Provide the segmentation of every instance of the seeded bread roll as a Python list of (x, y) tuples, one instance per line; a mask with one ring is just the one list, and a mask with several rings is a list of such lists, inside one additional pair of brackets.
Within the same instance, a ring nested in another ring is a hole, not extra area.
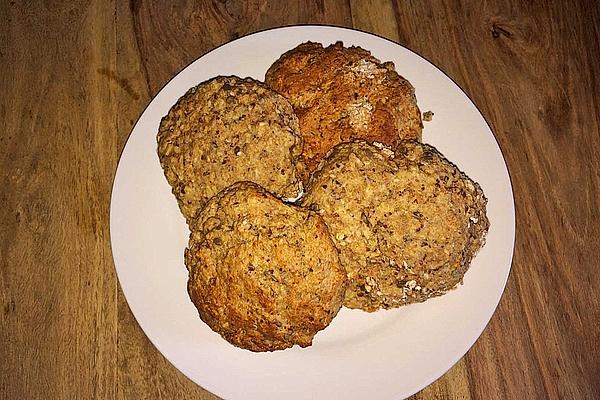
[(479, 185), (469, 178), (431, 146), (414, 141), (401, 142), (395, 152), (381, 145), (371, 145), (361, 140), (336, 146), (313, 174), (302, 200), (303, 205), (318, 212), (327, 224), (340, 254), (341, 262), (348, 272), (349, 284), (345, 297), (344, 306), (370, 311), (392, 308), (441, 295), (460, 283), (472, 259), (483, 244), (489, 225), (486, 215), (486, 199)]
[(344, 47), (342, 41), (324, 48), (321, 44), (307, 42), (283, 54), (267, 71), (265, 81), (269, 86), (286, 97), (292, 104), (299, 119), (301, 133), (305, 143), (302, 157), (306, 168), (303, 172), (304, 182), (325, 154), (337, 144), (355, 139), (381, 142), (394, 147), (403, 139), (413, 139), (420, 140), (422, 127), (421, 117), (412, 85), (396, 72), (393, 62), (382, 63), (361, 47)]
[(180, 209), (189, 224), (194, 215), (212, 196), (233, 183), (246, 180), (258, 183), (279, 197), (286, 198), (296, 197), (302, 189), (301, 182), (296, 170), (302, 148), (302, 140), (299, 134), (298, 121), (288, 101), (261, 83), (250, 78), (242, 79), (234, 76), (224, 77), (220, 76), (202, 83), (188, 91), (171, 109), (161, 122), (158, 134), (158, 154), (166, 177), (179, 204)]
[(340, 263), (338, 254), (323, 219), (316, 213), (281, 201), (254, 183), (240, 182), (222, 191), (210, 200), (191, 225), (192, 232), (184, 260), (189, 271), (188, 292), (202, 320), (229, 342), (239, 347), (258, 352), (285, 349), (297, 344), (303, 347), (310, 346), (314, 335), (329, 324), (341, 307), (347, 282), (346, 272)]

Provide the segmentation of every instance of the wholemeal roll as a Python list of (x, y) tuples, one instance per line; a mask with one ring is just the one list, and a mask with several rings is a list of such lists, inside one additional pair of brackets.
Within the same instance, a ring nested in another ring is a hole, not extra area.
[(344, 47), (342, 41), (324, 48), (320, 43), (307, 42), (283, 54), (266, 72), (265, 83), (287, 98), (292, 104), (299, 119), (300, 130), (305, 142), (302, 156), (304, 163), (303, 178), (305, 182), (325, 154), (337, 144), (355, 139), (363, 139), (370, 142), (377, 141), (394, 147), (403, 139), (420, 140), (422, 127), (421, 116), (417, 104), (413, 86), (397, 73), (392, 62), (382, 63), (361, 47)]
[(244, 79), (233, 76), (220, 76), (202, 83), (188, 91), (171, 109), (161, 122), (158, 134), (158, 155), (166, 177), (178, 202), (180, 209), (188, 223), (212, 196), (233, 183), (246, 180), (258, 183), (279, 197), (286, 198), (296, 197), (302, 191), (302, 184), (296, 169), (302, 149), (302, 140), (299, 134), (298, 121), (288, 101), (261, 83), (249, 78)]
[(401, 142), (395, 152), (382, 145), (372, 145), (363, 140), (337, 145), (323, 161), (309, 182), (302, 204), (322, 216), (329, 228), (349, 278), (344, 305), (369, 311), (392, 308), (443, 294), (460, 283), (472, 259), (482, 245), (489, 226), (486, 214), (486, 199), (480, 187), (431, 146), (414, 141)]
[(210, 200), (190, 226), (192, 231), (184, 259), (189, 272), (188, 292), (202, 320), (229, 342), (239, 347), (258, 352), (284, 349), (297, 345), (304, 347), (310, 346), (314, 335), (329, 324), (341, 307), (347, 282), (346, 272), (342, 266), (326, 225), (317, 213), (283, 202), (253, 182), (239, 182), (222, 191)]

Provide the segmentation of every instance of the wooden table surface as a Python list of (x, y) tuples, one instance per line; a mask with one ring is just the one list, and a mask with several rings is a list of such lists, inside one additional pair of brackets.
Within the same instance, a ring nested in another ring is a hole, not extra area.
[(504, 153), (512, 179), (517, 213), (517, 237), (512, 271), (503, 298), (487, 329), (469, 352), (448, 373), (413, 398), (420, 399), (600, 399), (600, 297), (599, 293), (600, 211), (600, 4), (596, 1), (414, 1), (362, 0), (281, 2), (273, 0), (180, 2), (90, 0), (66, 2), (1, 1), (0, 11), (0, 399), (173, 399), (215, 399), (176, 370), (150, 343), (133, 318), (117, 282), (110, 249), (108, 218), (111, 187), (120, 153), (136, 119), (165, 82), (187, 64), (218, 45), (245, 34), (275, 26), (300, 23), (323, 23), (357, 28), (387, 37), (425, 56), (455, 80), (475, 102), (491, 126)]

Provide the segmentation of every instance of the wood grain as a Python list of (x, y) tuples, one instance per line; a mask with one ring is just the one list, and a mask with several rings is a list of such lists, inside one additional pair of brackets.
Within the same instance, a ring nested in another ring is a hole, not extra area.
[(52, 10), (13, 2), (2, 2), (0, 14), (2, 21), (0, 46), (0, 109), (2, 125), (0, 132), (0, 195), (2, 206), (0, 214), (0, 281), (2, 309), (0, 331), (0, 399), (73, 398), (110, 398), (115, 396), (117, 341), (117, 288), (108, 238), (108, 218), (109, 198), (118, 150), (115, 120), (116, 104), (105, 100), (114, 97), (114, 88), (110, 81), (98, 74), (97, 69), (116, 64), (116, 48), (113, 19), (114, 5), (106, 2), (72, 4)]
[(178, 372), (150, 343), (135, 321), (118, 286), (110, 251), (108, 217), (111, 187), (119, 155), (132, 126), (153, 95), (178, 71), (210, 49), (242, 35), (270, 27), (300, 23), (324, 23), (354, 27), (393, 39), (428, 58), (455, 80), (477, 104), (495, 133), (509, 166), (517, 211), (517, 235), (512, 272), (499, 308), (477, 343), (447, 374), (413, 397), (417, 399), (473, 399), (508, 398), (594, 399), (600, 397), (600, 278), (598, 256), (600, 249), (600, 62), (600, 5), (594, 1), (551, 2), (430, 0), (426, 1), (221, 1), (172, 2), (130, 1), (77, 1), (50, 6), (12, 1), (0, 3), (0, 368), (0, 398), (151, 398), (216, 399)]

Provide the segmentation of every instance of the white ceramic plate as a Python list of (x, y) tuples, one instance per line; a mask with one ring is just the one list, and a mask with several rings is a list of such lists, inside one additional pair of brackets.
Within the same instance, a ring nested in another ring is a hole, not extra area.
[[(295, 26), (264, 31), (241, 38), (220, 47), (201, 57), (178, 74), (158, 93), (138, 120), (121, 156), (113, 187), (110, 215), (110, 230), (113, 256), (120, 283), (129, 305), (139, 324), (157, 349), (177, 368), (199, 385), (226, 399), (363, 399), (368, 398), (397, 399), (410, 396), (437, 379), (465, 354), (484, 329), (500, 300), (511, 265), (515, 231), (512, 189), (503, 156), (488, 125), (476, 107), (459, 87), (435, 66), (415, 53), (388, 40), (359, 31), (325, 26)], [(329, 327), (317, 334), (312, 347), (257, 354), (230, 345), (200, 320), (186, 292), (187, 273), (182, 260), (188, 237), (188, 230), (161, 170), (156, 152), (156, 134), (161, 118), (188, 88), (217, 75), (249, 76), (262, 80), (267, 69), (282, 53), (307, 40), (329, 44), (339, 40), (368, 49), (382, 61), (393, 60), (398, 71), (414, 85), (421, 111), (434, 110), (433, 122), (425, 123), (423, 139), (437, 148), (481, 185), (489, 200), (487, 212), (491, 223), (486, 245), (475, 258), (462, 286), (446, 295), (423, 303), (370, 314), (356, 310), (342, 309)]]

